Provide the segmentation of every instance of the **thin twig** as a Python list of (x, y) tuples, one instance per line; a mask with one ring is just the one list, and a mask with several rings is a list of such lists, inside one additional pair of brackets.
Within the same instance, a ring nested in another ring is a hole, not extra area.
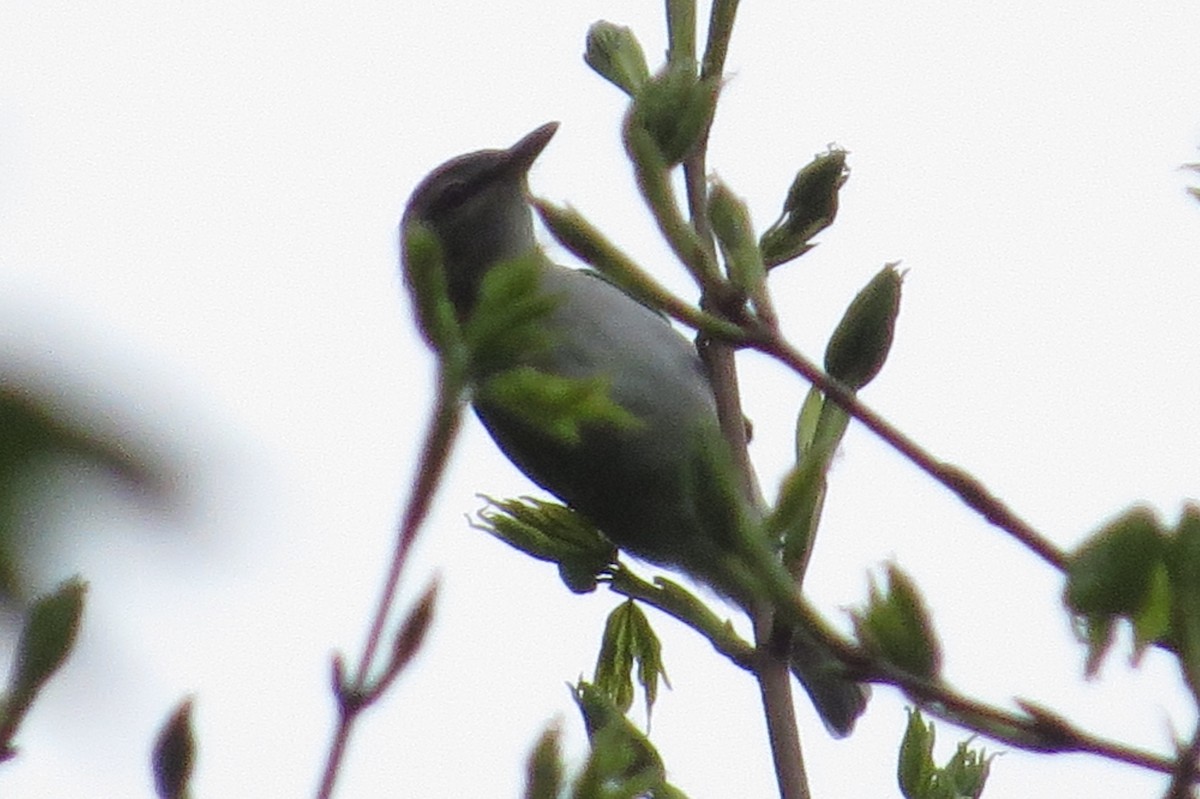
[(359, 714), (379, 698), (380, 693), (370, 689), (370, 676), (386, 624), (394, 604), (401, 574), (419, 530), (429, 511), (435, 491), (445, 471), (453, 442), (461, 426), (463, 400), (460, 376), (449, 373), (444, 362), (439, 367), (437, 400), (417, 464), (418, 470), (398, 532), (391, 562), (369, 631), (352, 680), (346, 684), (340, 658), (334, 660), (334, 693), (338, 708), (338, 720), (317, 794), (318, 799), (330, 799), (353, 725)]
[(791, 634), (774, 623), (774, 614), (765, 609), (756, 615), (754, 622), (756, 642), (760, 656), (755, 674), (760, 690), (780, 799), (811, 799), (795, 710), (788, 656), (789, 647), (776, 644), (791, 640)]
[(1007, 532), (1047, 562), (1061, 571), (1067, 567), (1067, 555), (1045, 538), (984, 486), (980, 481), (959, 467), (939, 460), (916, 442), (863, 403), (792, 346), (776, 331), (764, 327), (744, 340), (747, 346), (777, 359), (815, 385), (838, 405), (934, 479), (957, 495), (961, 500), (991, 523)]
[[(777, 637), (772, 615), (767, 609), (758, 609), (753, 615), (758, 656), (755, 676), (758, 682), (781, 799), (809, 799), (810, 795), (793, 703), (787, 652), (777, 650), (769, 644)], [(732, 454), (735, 470), (741, 479), (743, 492), (750, 502), (761, 507), (763, 503), (756, 473), (748, 453), (748, 439), (741, 402), (734, 347), (726, 340), (708, 338), (701, 333), (698, 344), (715, 395), (720, 426)], [(716, 250), (708, 215), (708, 192), (706, 158), (709, 133), (712, 122), (711, 118), (683, 163), (685, 188), (691, 227), (700, 241), (704, 260), (711, 264), (716, 262)], [(712, 8), (702, 78), (720, 79), (732, 31), (736, 2), (716, 0)], [(724, 291), (725, 281), (701, 280), (703, 292), (701, 307), (718, 317), (736, 320), (743, 301)], [(711, 268), (702, 262), (689, 265), (694, 275), (712, 275)], [(672, 57), (695, 59), (693, 55), (672, 47)], [(674, 204), (655, 215), (660, 217), (674, 208)]]

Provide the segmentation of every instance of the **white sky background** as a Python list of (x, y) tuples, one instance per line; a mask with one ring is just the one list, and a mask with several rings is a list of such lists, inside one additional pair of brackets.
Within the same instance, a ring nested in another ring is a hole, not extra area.
[[(358, 652), (430, 402), (432, 360), (415, 335), (396, 272), (395, 226), (411, 187), (441, 160), (471, 149), (504, 146), (551, 118), (563, 125), (531, 176), (535, 192), (574, 204), (673, 285), (686, 290), (635, 197), (617, 133), (623, 97), (581, 63), (585, 28), (600, 17), (633, 26), (653, 63), (665, 45), (659, 2), (319, 4), (6, 4), (0, 11), (0, 370), (36, 370), (40, 383), (82, 386), (100, 412), (128, 417), (185, 453), (196, 496), (170, 540), (148, 534), (163, 525), (100, 493), (53, 519), (78, 533), (58, 557), (92, 581), (82, 647), (26, 723), (20, 757), (0, 770), (3, 797), (151, 796), (146, 753), (158, 725), (183, 695), (195, 695), (201, 749), (196, 796), (311, 796), (333, 721), (327, 667), (331, 651)], [(740, 14), (709, 164), (749, 202), (760, 230), (772, 221), (793, 172), (832, 141), (851, 150), (840, 218), (814, 252), (772, 278), (789, 336), (814, 357), (854, 292), (885, 262), (900, 259), (909, 272), (893, 358), (862, 397), (939, 456), (969, 468), (1055, 542), (1068, 547), (1135, 499), (1150, 502), (1172, 522), (1182, 501), (1200, 492), (1199, 206), (1183, 193), (1200, 140), (1200, 8), (1193, 3), (826, 3), (747, 0)], [(611, 595), (570, 596), (553, 571), (466, 527), (478, 491), (503, 496), (531, 491), (472, 419), (405, 583), (410, 597), (437, 571), (444, 581), (436, 627), (415, 667), (355, 734), (340, 796), (519, 796), (524, 758), (547, 720), (560, 717), (574, 756), (582, 751), (582, 729), (563, 683), (590, 672)], [(857, 427), (837, 458), (809, 591), (837, 622), (866, 595), (866, 573), (893, 557), (926, 589), (954, 684), (996, 703), (1016, 694), (1039, 700), (1102, 734), (1166, 752), (1171, 728), (1190, 731), (1195, 716), (1168, 659), (1152, 652), (1138, 673), (1115, 656), (1096, 683), (1081, 684), (1082, 650), (1071, 641), (1055, 574)], [(675, 782), (695, 798), (774, 795), (755, 684), (691, 634), (658, 617), (673, 687), (656, 706), (653, 733)], [(799, 711), (816, 796), (895, 796), (895, 752), (905, 717), (896, 692), (881, 688), (851, 740), (829, 742), (804, 698)], [(997, 760), (986, 797), (1160, 795), (1163, 779), (1084, 756), (1045, 758), (1010, 751)], [(807, 386), (761, 358), (746, 358), (745, 391), (763, 483), (772, 488), (787, 467), (792, 419)], [(958, 733), (939, 725), (942, 758)]]

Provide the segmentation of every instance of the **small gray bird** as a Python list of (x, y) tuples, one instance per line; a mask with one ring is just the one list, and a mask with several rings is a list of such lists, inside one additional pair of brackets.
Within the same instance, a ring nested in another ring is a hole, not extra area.
[[(694, 346), (661, 316), (593, 272), (562, 267), (542, 255), (534, 238), (526, 173), (557, 130), (557, 123), (546, 123), (506, 150), (483, 150), (457, 157), (434, 170), (414, 191), (402, 220), (402, 236), (414, 222), (426, 226), (440, 242), (450, 299), (461, 322), (469, 319), (489, 268), (532, 253), (538, 260), (538, 290), (552, 299), (551, 309), (542, 322), (548, 335), (548, 346), (532, 349), (521, 365), (564, 378), (604, 378), (612, 401), (636, 420), (634, 424), (591, 423), (583, 428), (577, 441), (556, 437), (480, 394), (473, 399), (475, 412), (503, 452), (526, 475), (589, 520), (618, 547), (642, 559), (682, 571), (750, 610), (765, 599), (753, 576), (791, 583), (754, 523), (761, 514), (729, 480), (713, 479), (728, 467), (729, 452), (719, 430), (714, 395)], [(866, 687), (847, 680), (811, 633), (798, 629), (793, 635), (793, 670), (812, 698), (829, 731), (839, 736), (848, 734), (866, 705)]]

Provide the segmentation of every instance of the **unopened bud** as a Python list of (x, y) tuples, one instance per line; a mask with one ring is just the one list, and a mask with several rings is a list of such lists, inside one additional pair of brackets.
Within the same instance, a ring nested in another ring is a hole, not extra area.
[(727, 265), (730, 278), (739, 289), (753, 297), (758, 294), (765, 279), (765, 270), (755, 237), (749, 212), (743, 200), (735, 195), (726, 185), (718, 180), (713, 182), (710, 193), (708, 208), (709, 219)]
[(712, 78), (702, 80), (697, 77), (693, 68), (685, 63), (669, 64), (661, 72), (642, 86), (635, 96), (626, 125), (644, 130), (649, 134), (667, 165), (678, 164), (692, 152), (709, 126), (719, 91), (719, 82)]
[(649, 73), (643, 49), (630, 28), (602, 20), (593, 24), (588, 30), (584, 60), (597, 73), (633, 98), (649, 80)]
[(891, 346), (900, 301), (902, 277), (895, 264), (888, 264), (854, 298), (831, 337), (825, 353), (825, 372), (853, 391), (857, 391), (873, 379), (883, 366)]
[(832, 149), (826, 153), (819, 155), (796, 175), (786, 197), (781, 218), (763, 234), (760, 245), (768, 269), (800, 256), (814, 245), (808, 244), (812, 237), (831, 224), (838, 210), (838, 192), (848, 178), (848, 171), (845, 164), (846, 150)]

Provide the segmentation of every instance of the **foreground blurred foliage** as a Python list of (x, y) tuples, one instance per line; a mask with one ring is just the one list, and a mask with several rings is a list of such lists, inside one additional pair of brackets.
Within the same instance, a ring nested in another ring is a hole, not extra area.
[[(10, 382), (0, 382), (0, 604), (17, 605), (28, 601), (42, 567), (36, 561), (39, 542), (52, 531), (40, 523), (40, 509), (58, 504), (73, 505), (78, 502), (80, 483), (74, 478), (101, 477), (141, 505), (159, 509), (168, 508), (178, 497), (170, 465), (154, 452), (140, 431), (122, 430), (117, 422), (83, 411), (77, 398), (43, 396)], [(69, 474), (71, 481), (56, 478)]]
[[(0, 762), (18, 755), (17, 733), (43, 687), (69, 659), (85, 615), (86, 582), (77, 575), (62, 581), (54, 591), (33, 596), (46, 582), (62, 578), (63, 563), (45, 562), (51, 537), (91, 535), (96, 531), (51, 523), (54, 510), (82, 508), (95, 480), (144, 509), (165, 512), (179, 505), (179, 472), (143, 431), (88, 402), (81, 391), (68, 392), (61, 383), (36, 391), (11, 375), (0, 376), (0, 605), (12, 610), (22, 608), (14, 656), (0, 698)], [(157, 769), (156, 774), (168, 773), (179, 774), (183, 769)], [(171, 783), (185, 785), (186, 776)]]

